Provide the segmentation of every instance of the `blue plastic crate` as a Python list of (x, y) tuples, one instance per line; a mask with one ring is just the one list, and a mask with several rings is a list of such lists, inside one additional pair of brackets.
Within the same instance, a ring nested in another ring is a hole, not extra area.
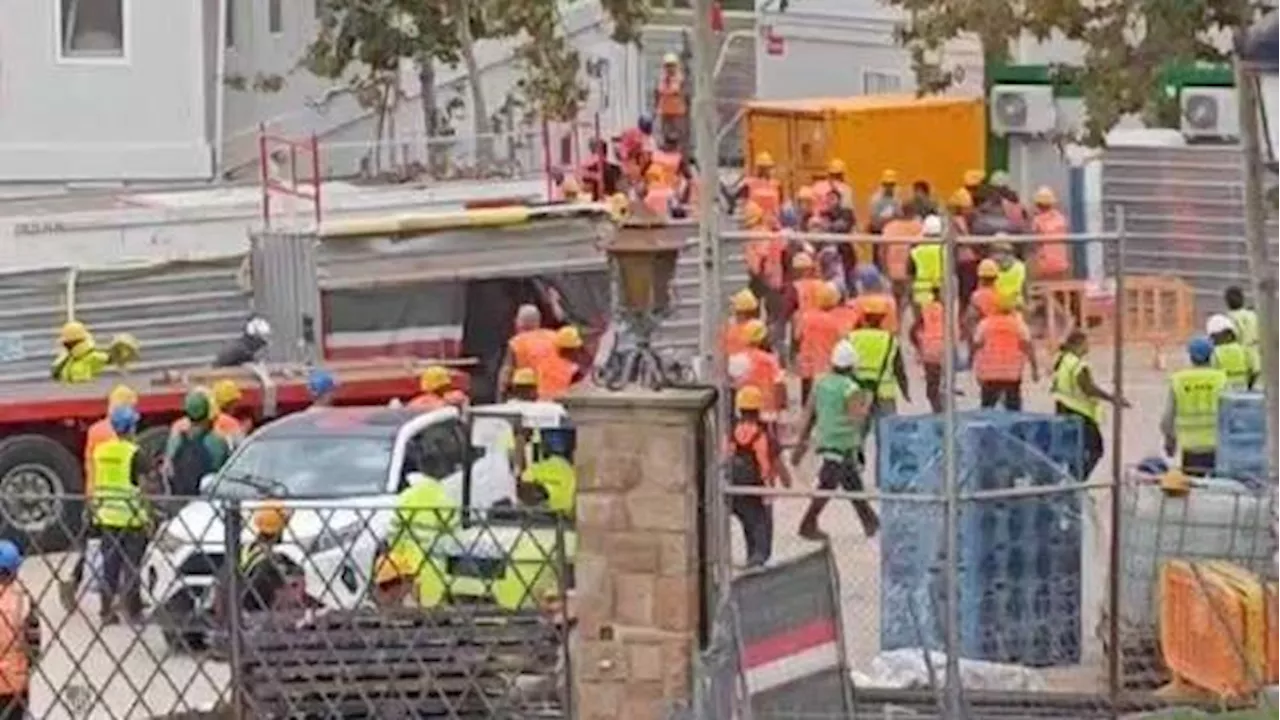
[(1215, 476), (1241, 480), (1260, 480), (1266, 476), (1265, 445), (1265, 414), (1264, 399), (1261, 393), (1226, 393), (1221, 399), (1219, 409), (1218, 436), (1218, 450), (1216, 456)]

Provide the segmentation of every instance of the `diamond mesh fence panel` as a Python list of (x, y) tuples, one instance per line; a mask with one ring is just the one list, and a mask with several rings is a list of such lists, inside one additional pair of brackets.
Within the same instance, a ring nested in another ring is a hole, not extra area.
[[(571, 716), (568, 599), (576, 534), (562, 517), (524, 507), (499, 507), (484, 511), (310, 501), (223, 500), (149, 497), (139, 505), (129, 500), (125, 516), (102, 515), (103, 498), (59, 496), (53, 500), (89, 510), (83, 522), (63, 529), (72, 542), (69, 550), (49, 552), (28, 540), (19, 572), (0, 580), (6, 642), (0, 642), (0, 663), (5, 669), (0, 698), (7, 687), (34, 718), (315, 717), (561, 718)], [(51, 501), (49, 497), (6, 496), (2, 502), (7, 521), (27, 503)], [(29, 599), (25, 608), (9, 597)]]

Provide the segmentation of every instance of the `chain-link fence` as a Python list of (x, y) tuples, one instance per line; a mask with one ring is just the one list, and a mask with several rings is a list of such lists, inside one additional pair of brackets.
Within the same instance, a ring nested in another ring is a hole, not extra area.
[[(5, 670), (0, 702), (22, 702), (31, 718), (500, 717), (571, 717), (568, 596), (577, 534), (559, 515), (511, 506), (464, 512), (425, 501), (346, 503), (318, 500), (199, 499), (149, 498), (144, 505), (112, 505), (101, 496), (57, 498), (89, 510), (84, 523), (65, 532), (78, 540), (70, 552), (46, 552), (28, 545), (19, 571), (0, 575), (0, 610), (4, 615), (0, 660)], [(28, 498), (5, 497), (5, 512), (15, 513)]]

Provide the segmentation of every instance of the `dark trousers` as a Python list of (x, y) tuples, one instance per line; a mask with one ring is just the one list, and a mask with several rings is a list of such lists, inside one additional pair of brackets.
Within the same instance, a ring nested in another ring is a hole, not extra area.
[(927, 363), (923, 365), (925, 385), (925, 393), (933, 413), (940, 413), (943, 409), (943, 404), (941, 398), (941, 381), (942, 369), (941, 365)]
[(811, 393), (814, 381), (814, 378), (801, 378), (800, 383), (801, 403), (802, 407), (806, 404)]
[(1001, 403), (1006, 410), (1017, 412), (1022, 410), (1021, 381), (986, 381), (980, 383), (980, 403), (982, 408), (992, 408)]
[[(864, 489), (856, 461), (852, 455), (839, 460), (824, 457), (819, 472), (818, 490), (833, 490), (838, 488), (848, 492), (859, 492)], [(879, 526), (878, 517), (867, 500), (858, 499), (851, 502), (868, 539), (877, 533)], [(827, 503), (827, 498), (815, 498), (810, 504), (801, 521), (799, 529), (801, 534), (813, 534), (817, 532), (819, 516)]]
[(27, 717), (28, 697), (28, 693), (24, 692), (16, 695), (0, 695), (0, 720), (22, 720)]
[(142, 609), (140, 578), (141, 565), (148, 542), (148, 534), (144, 528), (130, 529), (102, 528), (101, 535), (103, 554), (103, 571), (102, 610), (104, 615), (111, 611), (116, 595), (123, 595), (125, 612), (130, 615), (138, 615)]
[(1216, 463), (1216, 450), (1202, 451), (1191, 451), (1183, 450), (1181, 454), (1181, 463), (1183, 471), (1187, 476), (1206, 477), (1213, 475)]
[(1057, 402), (1055, 410), (1058, 415), (1078, 417), (1081, 421), (1084, 433), (1083, 438), (1083, 472), (1082, 479), (1087, 481), (1096, 467), (1101, 458), (1104, 451), (1104, 443), (1101, 431), (1097, 423), (1093, 420)]
[(773, 533), (773, 517), (772, 510), (765, 502), (765, 498), (758, 496), (739, 496), (730, 496), (731, 513), (741, 522), (745, 543), (748, 566), (762, 566), (771, 558)]

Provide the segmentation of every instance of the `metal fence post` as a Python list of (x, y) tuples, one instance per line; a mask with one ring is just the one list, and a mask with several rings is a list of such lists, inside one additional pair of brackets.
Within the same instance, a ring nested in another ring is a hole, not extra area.
[[(1108, 584), (1108, 640), (1110, 647), (1108, 655), (1109, 691), (1112, 717), (1118, 717), (1121, 693), (1123, 656), (1120, 646), (1121, 566), (1123, 560), (1121, 550), (1121, 527), (1122, 517), (1120, 496), (1124, 473), (1123, 438), (1123, 403), (1113, 403), (1113, 414), (1111, 450), (1112, 470), (1112, 493), (1110, 509), (1109, 573)], [(1127, 317), (1125, 278), (1126, 249), (1125, 244), (1125, 220), (1123, 207), (1117, 206), (1115, 210), (1116, 239), (1114, 243), (1115, 295), (1113, 329), (1113, 391), (1116, 398), (1124, 398), (1124, 328)]]
[(234, 498), (223, 503), (225, 555), (221, 571), (225, 580), (225, 588), (221, 600), (226, 620), (229, 657), (229, 670), (231, 697), (231, 715), (236, 720), (242, 720), (245, 716), (245, 703), (242, 654), (243, 648), (243, 627), (240, 598), (240, 574), (241, 536), (243, 525), (240, 500)]
[(557, 592), (561, 603), (560, 632), (559, 640), (562, 654), (562, 692), (564, 715), (567, 718), (575, 717), (574, 709), (575, 703), (573, 681), (573, 667), (571, 653), (571, 627), (572, 617), (570, 609), (569, 586), (569, 571), (564, 517), (557, 517), (555, 548), (558, 585)]
[(956, 368), (955, 364), (957, 289), (954, 274), (957, 246), (950, 214), (943, 214), (944, 230), (942, 260), (943, 342), (942, 394), (944, 399), (943, 474), (945, 505), (944, 527), (945, 569), (944, 649), (946, 658), (945, 666), (944, 717), (957, 718), (962, 716), (959, 669), (958, 578), (958, 527), (959, 519), (956, 444)]

